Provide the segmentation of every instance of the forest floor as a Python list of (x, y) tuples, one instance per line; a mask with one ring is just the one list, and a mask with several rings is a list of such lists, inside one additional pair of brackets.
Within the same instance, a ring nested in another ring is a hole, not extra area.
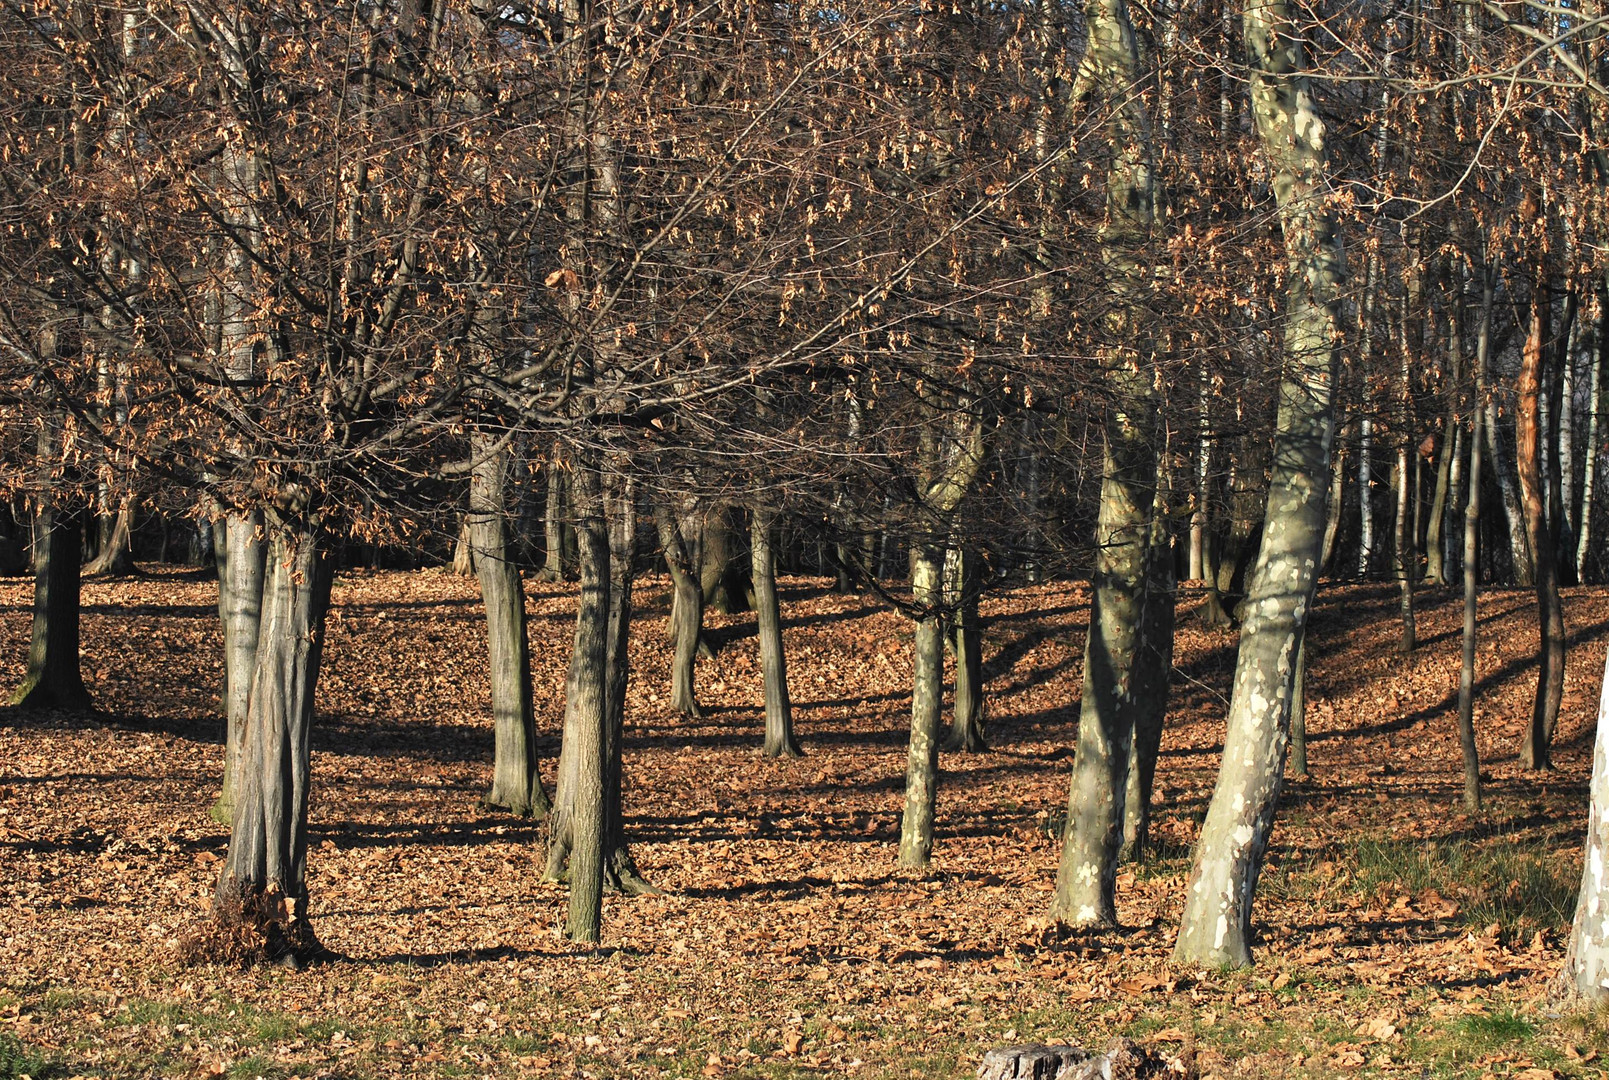
[[(1308, 646), (1312, 779), (1289, 784), (1257, 899), (1257, 968), (1229, 975), (1168, 966), (1192, 839), (1215, 777), (1236, 638), (1183, 613), (1158, 788), (1158, 854), (1119, 878), (1122, 932), (1061, 938), (1046, 924), (1074, 739), (1086, 589), (1054, 583), (997, 596), (986, 603), (990, 753), (944, 756), (933, 872), (894, 868), (908, 721), (910, 624), (875, 601), (790, 577), (781, 592), (802, 760), (760, 758), (761, 696), (751, 616), (710, 617), (730, 641), (698, 674), (702, 721), (669, 712), (664, 582), (644, 581), (625, 743), (628, 827), (638, 864), (666, 895), (606, 902), (603, 950), (586, 953), (559, 936), (565, 893), (539, 880), (543, 826), (479, 810), (491, 758), (484, 643), (476, 584), (440, 572), (344, 574), (336, 585), (314, 743), (310, 886), (316, 931), (343, 959), (303, 971), (183, 966), (175, 943), (203, 919), (228, 832), (207, 818), (222, 763), (216, 586), (198, 571), (159, 571), (85, 586), (84, 671), (101, 712), (89, 716), (0, 714), (0, 1078), (185, 1076), (967, 1077), (985, 1048), (1012, 1041), (1066, 1041), (1099, 1047), (1121, 1034), (1174, 1051), (1191, 1035), (1201, 1077), (1599, 1076), (1609, 1055), (1609, 1014), (1561, 1018), (1547, 1006), (1548, 981), (1560, 966), (1579, 869), (1592, 736), (1609, 616), (1609, 592), (1569, 590), (1570, 663), (1554, 773), (1524, 775), (1514, 759), (1534, 680), (1535, 601), (1523, 590), (1483, 594), (1477, 720), (1488, 777), (1485, 813), (1462, 812), (1455, 716), (1460, 606), (1451, 590), (1421, 591), (1418, 652), (1400, 660), (1391, 585), (1325, 587)], [(573, 608), (569, 586), (530, 585), (530, 614), (544, 765), (550, 784)], [(0, 580), (0, 670), (19, 678), (28, 639), (30, 583)]]

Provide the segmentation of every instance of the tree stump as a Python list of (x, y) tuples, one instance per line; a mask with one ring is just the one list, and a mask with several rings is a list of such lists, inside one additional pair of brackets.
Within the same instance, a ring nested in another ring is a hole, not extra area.
[(1184, 1058), (1170, 1059), (1149, 1048), (1143, 1048), (1126, 1039), (1117, 1039), (1103, 1055), (1078, 1046), (1033, 1044), (999, 1047), (986, 1052), (978, 1069), (978, 1080), (1149, 1080), (1168, 1076), (1188, 1077), (1192, 1069)]

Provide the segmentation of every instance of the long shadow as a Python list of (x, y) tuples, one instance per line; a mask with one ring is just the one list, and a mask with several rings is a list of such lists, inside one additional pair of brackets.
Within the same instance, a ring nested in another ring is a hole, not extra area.
[(374, 849), (398, 846), (439, 847), (469, 847), (503, 843), (537, 844), (545, 835), (545, 825), (510, 815), (490, 816), (470, 822), (447, 824), (413, 824), (343, 823), (325, 828), (309, 827), (309, 836), (316, 841), (327, 839), (339, 850)]
[[(1440, 701), (1394, 720), (1379, 724), (1309, 735), (1309, 742), (1319, 742), (1343, 738), (1392, 733), (1432, 719), (1456, 707), (1459, 694), (1454, 690), (1445, 695)], [(1475, 693), (1479, 695), (1536, 665), (1536, 657), (1513, 659), (1478, 680), (1475, 685)], [(1609, 629), (1609, 620), (1603, 620), (1566, 634), (1567, 650), (1601, 638)]]
[[(496, 946), (431, 953), (393, 953), (370, 957), (360, 956), (342, 956), (335, 962), (360, 966), (377, 965), (414, 967), (428, 969), (461, 964), (479, 964), (509, 960), (540, 959), (574, 959), (572, 952), (535, 949), (524, 949), (511, 946)], [(645, 955), (641, 950), (627, 947), (612, 947), (599, 950), (599, 954), (637, 956)]]
[[(777, 900), (797, 899), (807, 896), (820, 889), (831, 889), (836, 883), (831, 879), (808, 875), (794, 878), (771, 881), (754, 881), (735, 886), (715, 888), (690, 888), (678, 890), (678, 894), (692, 898), (733, 900), (764, 895)], [(865, 878), (845, 879), (864, 887), (874, 887), (889, 884), (894, 878), (892, 874)]]

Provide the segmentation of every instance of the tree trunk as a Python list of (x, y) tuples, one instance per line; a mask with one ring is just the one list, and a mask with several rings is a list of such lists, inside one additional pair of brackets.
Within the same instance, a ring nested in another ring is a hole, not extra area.
[(1463, 547), (1463, 625), (1458, 707), (1458, 725), (1464, 768), (1464, 806), (1471, 810), (1479, 809), (1481, 800), (1478, 751), (1473, 722), (1473, 704), (1478, 623), (1478, 538), (1481, 512), (1482, 428), (1486, 414), (1484, 406), (1487, 395), (1487, 375), (1490, 347), (1492, 312), (1495, 296), (1495, 272), (1488, 267), (1484, 273), (1482, 307), (1477, 340), (1474, 401), (1471, 410), (1469, 493), (1466, 505)]
[(775, 575), (775, 556), (771, 533), (774, 514), (756, 508), (751, 514), (751, 539), (750, 548), (758, 641), (764, 688), (765, 729), (763, 752), (766, 757), (797, 757), (803, 755), (794, 735)]
[(1201, 367), (1198, 403), (1195, 482), (1189, 539), (1188, 576), (1191, 581), (1204, 581), (1206, 572), (1206, 557), (1205, 548), (1209, 522), (1209, 500), (1211, 451), (1210, 420), (1211, 380), (1205, 364)]
[(1286, 772), (1294, 779), (1306, 779), (1309, 775), (1305, 713), (1306, 635), (1305, 630), (1297, 647), (1296, 670), (1293, 682), (1290, 727), (1290, 754)]
[(570, 484), (579, 556), (580, 591), (571, 660), (566, 683), (564, 742), (561, 752), (559, 788), (550, 817), (548, 879), (567, 879), (571, 889), (564, 932), (573, 941), (596, 943), (599, 939), (606, 860), (609, 718), (610, 543), (596, 495), (597, 478), (584, 463), (577, 462)]
[(1590, 788), (1590, 799), (1582, 874), (1569, 944), (1560, 980), (1565, 996), (1597, 1001), (1609, 996), (1609, 657), (1601, 686)]
[(267, 546), (264, 542), (261, 513), (232, 512), (223, 518), (224, 539), (219, 579), (219, 605), (224, 641), (225, 768), (220, 796), (209, 813), (214, 820), (224, 824), (232, 824), (236, 793), (240, 790), (242, 757), (246, 742), (251, 688), (255, 670), (265, 583)]
[[(1374, 540), (1372, 494), (1372, 439), (1373, 425), (1372, 418), (1365, 416), (1360, 420), (1360, 436), (1358, 477), (1360, 524), (1360, 535), (1357, 569), (1359, 578), (1367, 580), (1370, 574)], [(1371, 408), (1370, 403), (1365, 399), (1362, 404), (1365, 409)]]
[(1167, 522), (1160, 497), (1153, 509), (1148, 582), (1142, 614), (1141, 641), (1136, 659), (1134, 725), (1124, 804), (1123, 842), (1119, 860), (1140, 861), (1150, 845), (1149, 830), (1153, 786), (1168, 702), (1172, 666), (1177, 593), (1172, 552), (1166, 538)]
[(260, 934), (268, 959), (297, 963), (319, 952), (309, 922), (306, 878), (309, 739), (333, 567), (321, 550), (315, 524), (276, 520), (270, 523), (260, 631), (249, 697), (249, 712), (229, 848), (216, 891), (214, 914), (225, 925), (240, 923)]
[(1583, 454), (1584, 459), (1580, 519), (1575, 560), (1578, 581), (1586, 582), (1591, 545), (1594, 505), (1597, 487), (1597, 468), (1600, 456), (1602, 375), (1604, 366), (1609, 355), (1609, 288), (1600, 297), (1600, 317), (1597, 335), (1597, 354), (1592, 364), (1589, 388), (1590, 401), (1587, 439)]
[(1566, 477), (1569, 463), (1571, 411), (1564, 401), (1567, 374), (1572, 366), (1571, 347), (1577, 310), (1577, 294), (1572, 290), (1567, 293), (1563, 316), (1564, 322), (1551, 342), (1551, 363), (1544, 362), (1544, 395), (1551, 424), (1544, 428), (1547, 438), (1545, 446), (1547, 468), (1545, 472), (1548, 540), (1554, 551), (1554, 572), (1561, 584), (1574, 584), (1568, 578), (1573, 572), (1574, 534), (1571, 525), (1572, 509)]
[(958, 752), (981, 752), (988, 749), (983, 732), (985, 701), (982, 662), (982, 631), (979, 609), (980, 588), (977, 552), (962, 545), (954, 549), (958, 563), (955, 596), (946, 598), (953, 611), (953, 645), (956, 661), (952, 721), (943, 749)]
[(465, 519), (474, 570), (480, 584), (486, 616), (494, 737), (494, 759), (491, 785), (482, 805), (525, 817), (544, 817), (551, 806), (539, 778), (525, 599), (520, 571), (514, 560), (507, 514), (506, 485), (510, 454), (494, 437), (478, 432), (471, 439), (472, 471), (468, 514)]
[(1530, 330), (1522, 354), (1522, 361), (1517, 383), (1516, 433), (1518, 469), (1528, 542), (1533, 558), (1540, 631), (1537, 684), (1533, 710), (1520, 750), (1521, 765), (1529, 769), (1541, 770), (1550, 767), (1550, 744), (1562, 700), (1565, 653), (1564, 627), (1555, 555), (1557, 550), (1545, 518), (1540, 421), (1541, 382), (1548, 336), (1550, 302), (1546, 272), (1539, 272), (1533, 292)]
[(1140, 652), (1143, 642), (1158, 467), (1156, 425), (1158, 412), (1151, 367), (1137, 350), (1145, 342), (1141, 279), (1146, 273), (1142, 248), (1154, 218), (1154, 184), (1149, 119), (1142, 100), (1131, 92), (1140, 79), (1138, 45), (1124, 0), (1088, 0), (1085, 7), (1088, 43), (1078, 79), (1097, 84), (1103, 101), (1109, 103), (1106, 222), (1100, 234), (1108, 285), (1114, 295), (1100, 359), (1111, 400), (1103, 420), (1105, 446), (1076, 751), (1063, 844), (1051, 914), (1058, 921), (1081, 927), (1115, 926), (1115, 877), (1122, 844), (1132, 745), (1142, 704)]
[(469, 516), (467, 514), (460, 524), (454, 545), (450, 568), (454, 575), (464, 577), (477, 576), (477, 569), (475, 555), (475, 541)]
[(544, 526), (545, 552), (544, 565), (538, 573), (538, 579), (547, 582), (563, 581), (564, 561), (564, 492), (565, 476), (561, 457), (556, 446), (546, 471), (547, 483), (545, 501)]
[(1416, 632), (1413, 591), (1413, 578), (1417, 565), (1410, 506), (1413, 488), (1411, 474), (1415, 459), (1409, 446), (1399, 445), (1397, 461), (1394, 471), (1396, 482), (1396, 515), (1394, 525), (1394, 559), (1399, 588), (1400, 631), (1398, 645), (1398, 653), (1405, 656), (1412, 653), (1416, 644)]
[(1514, 478), (1503, 459), (1496, 398), (1486, 401), (1483, 428), (1487, 442), (1486, 450), (1491, 460), (1491, 469), (1496, 480), (1504, 511), (1514, 575), (1516, 586), (1531, 587), (1534, 583), (1534, 567), (1525, 522), (1525, 513), (1515, 486)]
[(668, 510), (661, 515), (660, 536), (674, 591), (670, 623), (670, 636), (674, 642), (671, 707), (674, 711), (696, 718), (701, 716), (694, 691), (696, 662), (702, 633), (704, 601), (700, 583), (697, 544), (688, 533), (686, 522), (691, 515), (676, 515)]
[(1327, 517), (1321, 551), (1320, 572), (1331, 572), (1345, 501), (1346, 453), (1345, 448), (1346, 438), (1343, 434), (1333, 455)]
[(1325, 517), (1338, 328), (1337, 291), (1345, 270), (1335, 221), (1327, 206), (1322, 124), (1303, 73), (1302, 35), (1295, 27), (1286, 0), (1271, 0), (1245, 9), (1243, 21), (1249, 55), (1252, 110), (1263, 151), (1272, 166), (1289, 268), (1285, 337), (1286, 370), (1282, 380), (1264, 533), (1248, 594), (1219, 777), (1198, 842), (1174, 960), (1214, 968), (1250, 965), (1251, 907), (1261, 862), (1271, 831), (1282, 777), (1297, 653), (1313, 595)]
[(943, 680), (944, 643), (939, 607), (942, 601), (942, 552), (930, 543), (912, 544), (912, 600), (918, 609), (913, 647), (912, 716), (904, 808), (898, 857), (898, 865), (920, 869), (928, 866), (933, 844)]
[(90, 576), (126, 576), (133, 573), (135, 568), (131, 552), (131, 534), (134, 499), (130, 494), (120, 501), (118, 510), (115, 514), (101, 516), (96, 523), (101, 527), (96, 558), (83, 568), (83, 574)]
[(44, 492), (33, 520), (33, 558), (35, 578), (31, 642), (25, 679), (9, 700), (11, 705), (26, 709), (89, 710), (92, 702), (82, 680), (79, 651), (81, 550), (84, 513), (79, 507), (66, 507)]
[[(1449, 582), (1444, 540), (1447, 509), (1450, 499), (1456, 499), (1456, 492), (1449, 489), (1456, 484), (1453, 475), (1453, 463), (1458, 458), (1455, 434), (1458, 425), (1455, 410), (1456, 398), (1450, 388), (1448, 406), (1443, 420), (1426, 543), (1426, 566), (1425, 583), (1444, 586)], [(1453, 353), (1455, 360), (1449, 387), (1457, 388), (1460, 377), (1456, 361), (1457, 351), (1455, 347)]]
[(736, 614), (750, 610), (750, 596), (753, 587), (748, 573), (744, 570), (737, 523), (734, 519), (738, 512), (733, 506), (719, 506), (704, 515), (702, 524), (703, 534), (699, 548), (701, 559), (699, 578), (706, 608), (722, 614)]

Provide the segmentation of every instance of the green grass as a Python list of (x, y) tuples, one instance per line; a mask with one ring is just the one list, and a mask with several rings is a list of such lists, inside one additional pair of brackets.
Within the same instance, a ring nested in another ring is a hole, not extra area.
[(47, 1057), (6, 1033), (0, 1033), (0, 1080), (19, 1080), (23, 1077), (29, 1077), (33, 1080), (46, 1080), (51, 1077), (65, 1075), (63, 1071)]
[(1416, 893), (1433, 890), (1460, 904), (1462, 921), (1471, 926), (1497, 924), (1510, 931), (1560, 927), (1570, 922), (1579, 881), (1579, 868), (1539, 843), (1519, 843), (1511, 840), (1447, 843), (1365, 839), (1355, 842), (1348, 854), (1357, 887), (1372, 895), (1388, 891)]
[(1510, 1044), (1528, 1041), (1536, 1035), (1538, 1029), (1530, 1020), (1511, 1009), (1503, 1009), (1495, 1012), (1468, 1016), (1461, 1019), (1455, 1029), (1460, 1038), (1467, 1041), (1474, 1049), (1491, 1050)]

